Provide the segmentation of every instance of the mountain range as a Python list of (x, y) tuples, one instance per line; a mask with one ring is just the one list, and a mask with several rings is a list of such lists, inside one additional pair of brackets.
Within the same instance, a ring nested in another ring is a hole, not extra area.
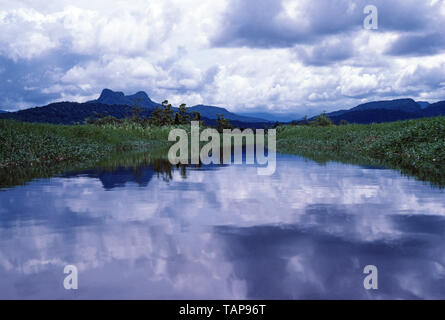
[[(152, 101), (146, 93), (142, 91), (132, 95), (126, 95), (122, 92), (116, 92), (109, 89), (104, 89), (97, 100), (89, 101), (89, 103), (99, 103), (107, 105), (117, 105), (140, 106), (140, 107), (154, 110), (156, 108), (161, 106), (161, 104)], [(199, 111), (202, 117), (215, 120), (218, 118), (218, 114), (222, 114), (225, 118), (233, 121), (250, 122), (268, 122), (268, 120), (245, 116), (241, 116), (231, 112), (224, 108), (212, 106), (201, 105), (198, 105), (187, 108), (188, 112)], [(172, 111), (177, 112), (179, 108), (173, 107)]]
[[(126, 96), (121, 92), (115, 92), (108, 89), (104, 89), (98, 99), (83, 103), (71, 102), (58, 102), (49, 104), (45, 106), (26, 109), (14, 112), (0, 114), (0, 118), (14, 119), (19, 121), (48, 123), (59, 124), (72, 124), (83, 123), (87, 117), (106, 116), (112, 116), (118, 118), (123, 118), (131, 115), (132, 107), (139, 106), (143, 109), (140, 114), (143, 117), (150, 117), (152, 113), (157, 107), (161, 107), (161, 104), (152, 101), (145, 92), (139, 92), (133, 95)], [(233, 125), (240, 128), (263, 128), (272, 126), (274, 124), (269, 121), (252, 117), (240, 116), (223, 108), (211, 106), (198, 105), (193, 107), (187, 108), (188, 112), (197, 111), (201, 113), (201, 119), (206, 125), (215, 126), (217, 123), (218, 114), (223, 114), (225, 118), (230, 120)], [(172, 112), (177, 112), (178, 108), (172, 106)]]
[(430, 104), (429, 102), (421, 101), (417, 101), (417, 102), (421, 108), (422, 109), (423, 109), (427, 108)]
[(146, 108), (153, 109), (161, 106), (161, 104), (153, 102), (149, 97), (144, 91), (140, 91), (135, 94), (131, 95), (126, 95), (122, 92), (116, 92), (109, 89), (103, 89), (102, 93), (97, 100), (89, 101), (89, 103), (99, 103), (107, 105), (122, 105), (135, 106), (137, 105), (141, 107)]
[(238, 113), (238, 115), (239, 115), (258, 118), (262, 119), (266, 119), (273, 122), (277, 122), (276, 121), (285, 123), (286, 122), (290, 122), (297, 119), (301, 119), (304, 115), (297, 113), (285, 113), (279, 112), (281, 113), (261, 112), (257, 112), (252, 111), (248, 112)]
[[(98, 99), (83, 103), (71, 102), (59, 102), (40, 107), (31, 108), (14, 112), (0, 112), (0, 118), (7, 118), (30, 122), (39, 122), (61, 124), (68, 124), (83, 123), (86, 118), (93, 116), (104, 116), (108, 115), (121, 118), (131, 115), (131, 107), (136, 106), (142, 107), (141, 116), (150, 117), (152, 112), (162, 105), (151, 100), (145, 92), (141, 91), (131, 95), (126, 95), (122, 92), (116, 92), (109, 89), (104, 89)], [(395, 100), (368, 102), (347, 110), (339, 110), (327, 114), (335, 124), (343, 120), (353, 123), (358, 123), (362, 124), (386, 122), (436, 116), (445, 115), (445, 101), (430, 104), (426, 102), (417, 102), (412, 99), (399, 99)], [(199, 111), (202, 119), (206, 125), (215, 125), (217, 117), (220, 113), (235, 126), (242, 128), (258, 128), (271, 127), (275, 121), (288, 122), (292, 120), (292, 114), (280, 114), (258, 113), (238, 114), (231, 112), (224, 108), (204, 105), (198, 105), (187, 108), (188, 112)], [(177, 112), (178, 108), (172, 107), (173, 111)], [(295, 120), (301, 117), (295, 114)]]
[[(340, 110), (326, 114), (336, 123), (345, 120), (352, 123), (362, 123), (360, 124), (387, 122), (432, 116), (445, 115), (445, 110), (441, 103), (430, 104), (424, 101), (418, 102), (408, 98), (384, 101), (375, 101), (362, 104), (347, 110)], [(216, 120), (219, 114), (232, 121), (252, 124), (252, 122), (257, 124), (277, 121), (282, 122), (289, 122), (302, 116), (295, 114), (284, 114), (254, 113), (235, 114), (224, 108), (205, 105), (198, 105), (188, 108), (189, 112), (197, 111), (201, 113), (202, 118), (209, 120)], [(109, 105), (122, 105), (133, 106), (138, 105), (144, 108), (153, 110), (162, 105), (152, 101), (146, 93), (142, 91), (132, 95), (126, 95), (122, 92), (116, 92), (109, 89), (104, 89), (98, 99), (88, 102)], [(173, 107), (173, 112), (179, 110)]]
[(201, 116), (206, 118), (213, 119), (217, 119), (217, 115), (220, 114), (224, 116), (224, 118), (228, 119), (232, 121), (251, 122), (255, 122), (259, 123), (263, 122), (267, 122), (270, 120), (267, 120), (255, 117), (245, 116), (233, 113), (224, 108), (212, 106), (200, 105), (196, 105), (187, 109), (191, 112), (195, 111), (200, 112)]
[(428, 102), (417, 102), (412, 99), (397, 99), (395, 100), (368, 102), (347, 110), (341, 110), (329, 113), (326, 115), (335, 123), (339, 123), (342, 119), (352, 123), (364, 124), (375, 123), (388, 122), (434, 116), (445, 115), (445, 101), (438, 102), (430, 105)]

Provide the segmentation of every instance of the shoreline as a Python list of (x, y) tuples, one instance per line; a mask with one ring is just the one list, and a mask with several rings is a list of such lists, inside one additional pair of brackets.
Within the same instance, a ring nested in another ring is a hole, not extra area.
[[(352, 124), (341, 126), (305, 126), (285, 125), (277, 127), (277, 152), (300, 155), (321, 163), (332, 161), (362, 165), (371, 165), (398, 170), (403, 174), (443, 187), (445, 186), (445, 117), (436, 117), (379, 124), (363, 125)], [(27, 123), (10, 120), (0, 120), (0, 137), (1, 141), (0, 164), (0, 175), (10, 180), (10, 176), (20, 172), (33, 172), (32, 177), (46, 176), (72, 168), (80, 168), (91, 167), (118, 154), (157, 153), (159, 157), (172, 143), (167, 140), (170, 130), (179, 126), (145, 127), (129, 121), (119, 125), (60, 125), (36, 123)]]
[(445, 117), (435, 117), (379, 124), (361, 125), (352, 124), (341, 126), (312, 127), (308, 126), (293, 126), (289, 125), (277, 127), (277, 152), (303, 155), (309, 158), (320, 159), (325, 163), (330, 158), (335, 161), (358, 164), (362, 163), (375, 165), (390, 169), (395, 169), (406, 175), (413, 176), (423, 181), (428, 181), (441, 187), (445, 186)]

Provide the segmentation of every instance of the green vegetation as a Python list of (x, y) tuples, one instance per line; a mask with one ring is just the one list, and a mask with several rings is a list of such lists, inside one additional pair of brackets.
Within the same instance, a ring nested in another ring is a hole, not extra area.
[(157, 126), (172, 125), (174, 120), (173, 121), (172, 114), (172, 108), (171, 104), (169, 104), (167, 100), (166, 100), (162, 102), (162, 108), (156, 108), (153, 112), (150, 119), (150, 124), (153, 126)]
[(162, 102), (162, 107), (155, 109), (149, 119), (145, 118), (140, 118), (139, 113), (133, 114), (132, 120), (140, 123), (147, 122), (152, 126), (159, 126), (182, 125), (188, 124), (192, 120), (201, 121), (201, 116), (199, 112), (193, 111), (190, 115), (187, 112), (186, 104), (180, 104), (178, 112), (173, 113), (172, 105), (166, 100)]
[(179, 122), (175, 124), (188, 124), (190, 121), (190, 117), (187, 113), (186, 106), (186, 104), (181, 104), (179, 107), (179, 111), (180, 112), (176, 113), (178, 121)]
[[(313, 120), (308, 122), (308, 125), (311, 126), (322, 126), (322, 127), (334, 125), (331, 119), (327, 116), (325, 112), (323, 112), (323, 113), (319, 115)], [(342, 124), (344, 124), (343, 122)]]
[(223, 133), (223, 130), (226, 129), (232, 129), (234, 128), (230, 123), (229, 119), (226, 119), (223, 114), (218, 114), (217, 117), (217, 124), (216, 128), (218, 132)]
[[(131, 117), (120, 119), (110, 116), (99, 116), (83, 125), (58, 125), (20, 122), (12, 120), (0, 120), (0, 177), (3, 185), (13, 185), (15, 181), (25, 181), (30, 177), (48, 176), (70, 169), (80, 169), (97, 165), (101, 161), (109, 161), (117, 154), (126, 154), (120, 161), (131, 153), (161, 153), (165, 156), (169, 147), (168, 136), (171, 129), (180, 127), (189, 132), (190, 128), (188, 124), (191, 119), (200, 120), (200, 113), (188, 114), (185, 105), (181, 105), (174, 118), (168, 101), (164, 101), (162, 108), (150, 118), (141, 117), (139, 108), (133, 108)], [(425, 181), (429, 181), (436, 185), (445, 186), (445, 117), (427, 118), (380, 124), (356, 125), (343, 122), (339, 125), (335, 125), (323, 114), (313, 120), (297, 125), (277, 126), (277, 148), (279, 152), (299, 154), (323, 163), (327, 161), (339, 161), (347, 163), (378, 166), (396, 169)], [(232, 128), (229, 121), (220, 115), (217, 121), (217, 129)]]
[(331, 153), (331, 158), (355, 159), (353, 163), (360, 163), (359, 157), (368, 164), (373, 163), (382, 166), (399, 169), (404, 173), (441, 185), (445, 185), (445, 117), (436, 117), (380, 124), (362, 125), (350, 125), (344, 124), (340, 126), (331, 125), (325, 126), (280, 126), (277, 130), (277, 148), (279, 152), (306, 155), (310, 153), (315, 157), (320, 157), (320, 153), (325, 153), (325, 160)]
[[(133, 168), (137, 176), (139, 167), (144, 166), (151, 165), (157, 174), (167, 180), (171, 179), (171, 172), (174, 166), (171, 166), (166, 157), (169, 148), (161, 149), (151, 150), (144, 152), (139, 151), (129, 152), (120, 152), (111, 154), (97, 161), (95, 160), (84, 162), (58, 162), (51, 165), (36, 165), (24, 167), (0, 168), (0, 189), (25, 184), (30, 181), (37, 178), (48, 178), (53, 176), (70, 172), (76, 172), (89, 169), (99, 170), (105, 172), (112, 171), (122, 167), (127, 168)], [(182, 165), (176, 166), (185, 178), (186, 172)]]
[(92, 117), (85, 118), (85, 124), (72, 126), (20, 122), (12, 120), (0, 120), (0, 168), (19, 167), (47, 166), (62, 162), (83, 162), (95, 161), (113, 153), (125, 150), (144, 150), (157, 148), (161, 145), (168, 145), (168, 135), (171, 129), (184, 126), (186, 130), (191, 119), (200, 121), (201, 117), (200, 112), (187, 113), (186, 104), (181, 104), (174, 117), (172, 106), (166, 99), (160, 108), (155, 109), (149, 118), (141, 116), (143, 109), (137, 106), (131, 108), (131, 116), (120, 119), (110, 115), (97, 113)]
[(161, 127), (144, 126), (130, 119), (120, 120), (110, 117), (105, 117), (93, 125), (78, 125), (74, 126), (28, 123), (19, 122), (11, 120), (0, 120), (0, 167), (21, 167), (43, 165), (50, 165), (61, 162), (83, 162), (96, 161), (114, 152), (137, 150), (150, 150), (159, 148), (166, 145), (171, 127), (167, 126)]

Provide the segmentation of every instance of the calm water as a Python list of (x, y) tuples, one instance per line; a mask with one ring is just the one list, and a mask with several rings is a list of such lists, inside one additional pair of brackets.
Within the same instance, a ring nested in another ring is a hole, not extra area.
[[(276, 173), (270, 177), (258, 176), (254, 166), (234, 166), (175, 169), (170, 173), (156, 173), (153, 167), (123, 168), (110, 172), (92, 170), (39, 180), (0, 192), (0, 298), (55, 298), (70, 299), (85, 298), (212, 299), (253, 298), (314, 299), (445, 298), (445, 192), (400, 175), (394, 171), (331, 163), (323, 166), (296, 156), (279, 156)], [(379, 290), (368, 291), (363, 288), (363, 268), (367, 265), (376, 265), (379, 272)], [(63, 268), (69, 264), (77, 266), (79, 273), (79, 290), (63, 289)]]

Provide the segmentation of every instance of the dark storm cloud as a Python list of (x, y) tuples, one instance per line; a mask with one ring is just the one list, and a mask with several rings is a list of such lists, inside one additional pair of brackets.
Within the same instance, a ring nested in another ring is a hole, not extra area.
[[(339, 30), (346, 30), (357, 26), (360, 21), (358, 15), (352, 18), (356, 22), (353, 26), (350, 22), (350, 15), (341, 19), (332, 19), (331, 10), (336, 8), (331, 2), (326, 2), (323, 6), (311, 5), (304, 9), (304, 13), (303, 20), (290, 18), (285, 16), (285, 9), (281, 1), (261, 0), (232, 0), (225, 15), (223, 24), (220, 31), (212, 41), (215, 46), (225, 46), (232, 47), (241, 46), (265, 48), (276, 47), (291, 47), (297, 43), (306, 43), (313, 42), (319, 35), (334, 33)], [(310, 25), (305, 25), (306, 21)]]
[(420, 56), (433, 55), (439, 53), (445, 49), (445, 37), (443, 33), (436, 32), (438, 33), (425, 34), (427, 35), (419, 34), (409, 34), (400, 36), (391, 46), (387, 52), (387, 54), (397, 56), (402, 56), (406, 55), (415, 56)]
[[(362, 29), (364, 16), (363, 9), (371, 3), (379, 9), (379, 32), (396, 31), (409, 31), (424, 30), (428, 28), (437, 13), (437, 6), (431, 6), (425, 2), (408, 0), (386, 1), (380, 0), (371, 2), (367, 0), (354, 1), (346, 0), (315, 1), (299, 2), (300, 8), (286, 7), (285, 1), (267, 0), (231, 0), (230, 4), (224, 18), (220, 32), (213, 39), (213, 45), (219, 47), (228, 47), (245, 46), (254, 48), (291, 47), (296, 44), (313, 43), (326, 36), (343, 34)], [(299, 12), (297, 16), (291, 17), (294, 12)]]
[(230, 46), (275, 47), (285, 47), (299, 39), (302, 35), (294, 31), (292, 27), (285, 24), (281, 24), (274, 21), (275, 17), (281, 12), (282, 8), (280, 1), (271, 1), (265, 0), (249, 1), (232, 1), (229, 6), (228, 12), (225, 14), (224, 21), (217, 36), (213, 40), (214, 46)]
[(306, 65), (320, 66), (324, 66), (329, 65), (336, 62), (343, 61), (353, 56), (353, 47), (350, 41), (344, 40), (346, 41), (336, 41), (332, 43), (322, 43), (322, 44), (307, 48), (308, 47), (298, 47), (295, 49), (297, 56), (302, 63)]

